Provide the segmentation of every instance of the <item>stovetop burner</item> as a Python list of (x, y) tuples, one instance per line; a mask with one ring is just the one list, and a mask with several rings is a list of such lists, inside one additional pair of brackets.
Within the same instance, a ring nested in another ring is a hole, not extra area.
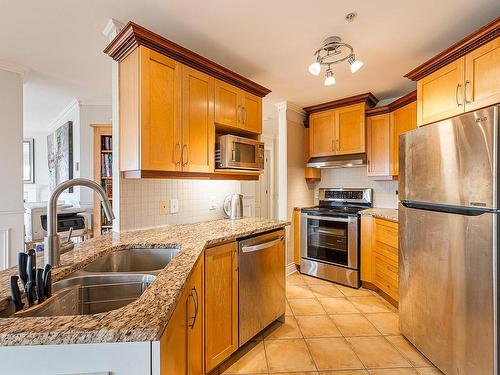
[(343, 206), (339, 206), (323, 207), (317, 206), (313, 207), (304, 208), (300, 211), (307, 213), (315, 215), (339, 215), (343, 216), (354, 215), (358, 215), (360, 211), (370, 207), (363, 207)]
[(355, 216), (359, 215), (359, 211), (372, 207), (372, 189), (355, 189), (331, 188), (325, 189), (323, 188), (319, 190), (319, 205), (315, 207), (304, 208), (300, 211), (313, 215), (336, 216)]

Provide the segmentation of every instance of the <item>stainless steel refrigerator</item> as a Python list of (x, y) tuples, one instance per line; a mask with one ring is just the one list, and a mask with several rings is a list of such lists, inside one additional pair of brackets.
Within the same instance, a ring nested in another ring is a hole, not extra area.
[(499, 106), (497, 105), (416, 129), (400, 137), (399, 273), (400, 313), (400, 328), (403, 335), (408, 339), (445, 374), (478, 374), (485, 375), (497, 373), (497, 284), (498, 246), (498, 180)]

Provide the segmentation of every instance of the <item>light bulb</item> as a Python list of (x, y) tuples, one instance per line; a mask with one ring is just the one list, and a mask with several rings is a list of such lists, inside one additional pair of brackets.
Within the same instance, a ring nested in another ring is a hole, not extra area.
[(326, 73), (326, 77), (324, 81), (324, 85), (327, 86), (328, 86), (332, 85), (336, 83), (336, 81), (333, 75), (333, 71), (330, 69), (328, 69)]
[(317, 76), (320, 74), (321, 70), (321, 66), (319, 62), (317, 61), (309, 65), (308, 69), (311, 74)]
[(363, 62), (359, 60), (356, 59), (354, 55), (351, 55), (348, 60), (348, 61), (350, 65), (351, 73), (355, 73), (356, 72), (363, 66)]

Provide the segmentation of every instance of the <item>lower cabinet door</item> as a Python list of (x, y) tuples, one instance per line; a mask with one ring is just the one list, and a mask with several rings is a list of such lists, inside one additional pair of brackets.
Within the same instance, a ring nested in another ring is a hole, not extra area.
[(206, 372), (212, 370), (230, 356), (238, 347), (238, 276), (237, 261), (238, 257), (236, 241), (205, 250), (205, 354)]
[(202, 257), (198, 262), (190, 279), (187, 306), (188, 314), (188, 374), (193, 375), (197, 375), (204, 374), (204, 288), (204, 258)]
[(188, 298), (188, 290), (185, 290), (182, 295), (167, 326), (167, 327), (160, 340), (160, 353), (161, 363), (160, 365), (161, 375), (176, 375), (187, 374), (188, 344), (188, 334), (187, 319), (188, 311), (187, 306)]

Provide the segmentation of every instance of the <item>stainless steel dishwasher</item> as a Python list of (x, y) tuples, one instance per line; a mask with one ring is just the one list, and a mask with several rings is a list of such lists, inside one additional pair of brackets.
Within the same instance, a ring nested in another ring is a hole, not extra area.
[(285, 232), (283, 229), (243, 239), (238, 242), (239, 252), (239, 346), (241, 346), (274, 321), (284, 316), (286, 307), (285, 292)]

